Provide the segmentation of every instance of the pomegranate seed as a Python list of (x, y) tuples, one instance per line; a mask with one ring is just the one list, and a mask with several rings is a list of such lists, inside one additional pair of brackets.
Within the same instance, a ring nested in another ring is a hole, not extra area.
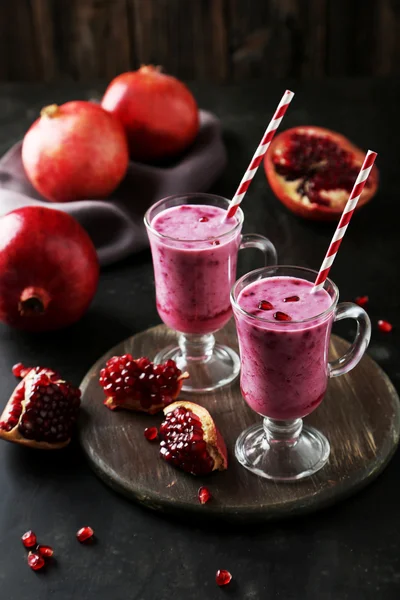
[(53, 556), (54, 552), (52, 547), (44, 545), (38, 545), (37, 550), (38, 554), (41, 556), (45, 558), (49, 558)]
[(156, 440), (158, 437), (158, 429), (155, 427), (149, 427), (144, 430), (144, 435), (147, 440), (152, 441)]
[(12, 374), (16, 377), (20, 377), (21, 375), (22, 369), (23, 371), (25, 367), (24, 366), (22, 363), (16, 363), (12, 368)]
[(232, 579), (232, 576), (230, 572), (226, 570), (218, 570), (216, 574), (216, 582), (218, 586), (224, 586), (230, 583)]
[(30, 530), (23, 534), (23, 535), (21, 539), (23, 544), (26, 548), (31, 548), (36, 546), (37, 544), (37, 538), (34, 532)]
[(36, 553), (30, 552), (27, 559), (29, 567), (33, 570), (36, 571), (41, 569), (45, 566), (45, 562), (43, 557)]
[(355, 303), (362, 307), (363, 307), (368, 303), (369, 299), (370, 298), (366, 295), (364, 296), (360, 296), (355, 298)]
[(211, 493), (208, 488), (203, 486), (204, 487), (200, 487), (198, 491), (198, 497), (201, 504), (204, 504), (208, 502), (212, 497)]
[(274, 318), (279, 321), (290, 321), (292, 320), (290, 316), (283, 312), (279, 311), (273, 314)]
[(296, 302), (300, 300), (300, 298), (296, 295), (292, 295), (294, 296), (291, 296), (284, 298), (283, 302)]
[(212, 243), (212, 245), (216, 246), (220, 245), (220, 241), (218, 240), (214, 240)]
[(264, 300), (261, 300), (258, 305), (258, 307), (260, 310), (264, 310), (266, 311), (271, 310), (274, 308), (272, 304), (268, 301)]
[(381, 320), (379, 320), (378, 323), (378, 327), (380, 331), (387, 333), (391, 331), (393, 327), (392, 324), (387, 321)]
[(76, 536), (79, 542), (83, 543), (87, 541), (93, 537), (94, 533), (93, 529), (88, 526), (84, 526), (86, 527), (82, 527), (77, 533)]
[(210, 220), (206, 217), (204, 216), (200, 218), (199, 217), (199, 222), (207, 222)]

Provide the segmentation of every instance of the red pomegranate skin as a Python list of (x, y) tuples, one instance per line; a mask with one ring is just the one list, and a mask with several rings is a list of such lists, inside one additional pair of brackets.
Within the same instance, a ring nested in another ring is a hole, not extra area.
[(22, 160), (28, 178), (37, 191), (51, 202), (66, 202), (87, 199), (96, 199), (108, 197), (120, 183), (126, 172), (129, 158), (126, 136), (120, 122), (98, 105), (84, 101), (73, 101), (59, 106), (51, 105), (43, 109), (40, 118), (35, 121), (24, 137), (22, 149)]
[(102, 107), (109, 111), (119, 119), (124, 126), (128, 139), (130, 154), (132, 159), (143, 162), (153, 162), (158, 160), (175, 156), (181, 153), (192, 144), (197, 135), (199, 128), (199, 120), (198, 107), (195, 99), (187, 87), (177, 79), (161, 72), (158, 67), (144, 66), (137, 71), (124, 73), (115, 78), (109, 85), (102, 100)]
[(96, 291), (99, 275), (99, 266), (96, 251), (91, 240), (86, 232), (74, 218), (64, 212), (44, 207), (32, 206), (15, 210), (0, 218), (0, 320), (14, 327), (29, 331), (42, 331), (58, 329), (76, 322), (87, 310)]

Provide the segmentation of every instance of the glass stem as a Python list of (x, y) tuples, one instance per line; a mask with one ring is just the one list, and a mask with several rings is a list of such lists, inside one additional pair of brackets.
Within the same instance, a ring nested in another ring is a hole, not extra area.
[(204, 363), (211, 358), (215, 344), (215, 338), (213, 334), (195, 335), (197, 334), (179, 334), (179, 346), (185, 361), (191, 362), (196, 361)]
[(296, 445), (302, 430), (303, 424), (302, 419), (282, 420), (277, 420), (265, 417), (263, 421), (263, 426), (266, 437), (270, 446), (279, 445), (295, 446)]

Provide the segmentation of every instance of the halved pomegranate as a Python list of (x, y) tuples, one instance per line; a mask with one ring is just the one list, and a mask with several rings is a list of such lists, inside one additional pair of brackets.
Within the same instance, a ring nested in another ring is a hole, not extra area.
[(173, 360), (169, 360), (159, 366), (154, 364), (146, 357), (135, 359), (129, 353), (121, 356), (115, 356), (108, 360), (105, 367), (101, 370), (99, 381), (106, 395), (105, 405), (111, 410), (120, 409), (125, 409), (155, 414), (173, 401), (179, 395), (183, 382), (189, 375), (180, 371)]
[(228, 465), (226, 445), (209, 412), (203, 407), (187, 401), (178, 401), (164, 408), (165, 419), (159, 428), (160, 446), (160, 454), (163, 459), (186, 472), (196, 475), (206, 475), (215, 470), (226, 470)]
[(28, 368), (19, 365), (19, 372), (23, 377), (22, 381), (17, 385), (4, 410), (0, 420), (0, 438), (23, 445), (44, 449), (55, 449), (64, 447), (70, 442), (72, 431), (76, 423), (80, 405), (80, 390), (64, 380), (54, 371), (40, 367)]
[[(305, 218), (316, 220), (338, 220), (349, 196), (365, 156), (365, 152), (354, 145), (341, 134), (317, 126), (300, 126), (288, 130), (276, 136), (272, 142), (264, 160), (264, 167), (271, 188), (280, 201), (294, 213)], [(367, 181), (357, 207), (363, 206), (375, 195), (378, 185), (378, 169), (374, 166)]]

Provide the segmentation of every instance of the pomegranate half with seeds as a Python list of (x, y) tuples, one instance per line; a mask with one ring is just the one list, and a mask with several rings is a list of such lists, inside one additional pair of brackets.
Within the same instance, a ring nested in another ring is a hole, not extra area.
[(17, 385), (6, 406), (0, 419), (0, 438), (23, 445), (43, 449), (55, 449), (65, 447), (70, 441), (72, 433), (76, 423), (80, 406), (80, 390), (68, 382), (62, 380), (58, 374), (49, 369), (44, 369), (40, 367), (27, 369), (21, 365), (20, 373), (24, 375), (22, 381)]
[[(271, 188), (280, 201), (295, 214), (312, 220), (338, 220), (348, 199), (365, 156), (365, 152), (354, 145), (342, 135), (327, 129), (314, 126), (303, 126), (290, 129), (275, 137), (264, 160), (264, 167)], [(374, 166), (367, 181), (357, 207), (363, 206), (375, 195), (378, 185), (378, 169)]]
[(120, 409), (125, 409), (155, 414), (169, 404), (179, 395), (184, 379), (189, 377), (188, 373), (182, 373), (173, 360), (169, 360), (160, 365), (154, 365), (146, 356), (135, 360), (129, 353), (121, 356), (115, 356), (108, 360), (105, 367), (101, 370), (99, 381), (106, 395), (105, 405), (111, 410)]
[(160, 446), (160, 454), (162, 458), (174, 466), (194, 475), (205, 475), (217, 470), (226, 470), (228, 465), (226, 445), (209, 412), (203, 407), (187, 401), (178, 401), (164, 408), (165, 419), (159, 428)]

